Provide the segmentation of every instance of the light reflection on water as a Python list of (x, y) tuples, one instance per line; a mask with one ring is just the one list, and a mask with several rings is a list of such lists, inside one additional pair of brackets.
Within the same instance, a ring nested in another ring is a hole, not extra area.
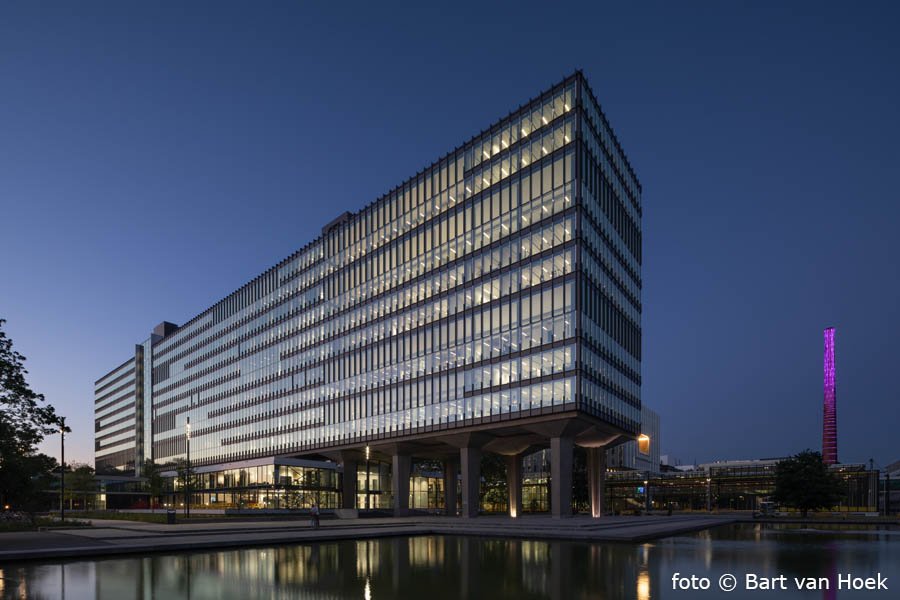
[(835, 578), (838, 572), (867, 577), (882, 572), (894, 586), (884, 597), (877, 592), (791, 591), (767, 594), (779, 598), (813, 598), (896, 597), (900, 587), (900, 531), (849, 527), (827, 530), (741, 524), (642, 544), (616, 544), (431, 536), (394, 538), (113, 559), (0, 565), (0, 592), (3, 598), (124, 599), (211, 599), (296, 598), (377, 600), (401, 597), (450, 598), (588, 598), (646, 600), (708, 598), (757, 598), (767, 592), (738, 590), (729, 594), (717, 591), (699, 592), (671, 590), (672, 573), (711, 577), (713, 589), (720, 574), (733, 573), (741, 580), (748, 571), (770, 576)]

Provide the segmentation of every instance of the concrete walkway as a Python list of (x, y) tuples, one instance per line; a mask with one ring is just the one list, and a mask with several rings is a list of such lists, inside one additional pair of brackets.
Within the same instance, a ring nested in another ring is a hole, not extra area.
[(583, 541), (638, 542), (714, 527), (739, 521), (737, 517), (701, 515), (590, 518), (582, 515), (566, 519), (554, 519), (545, 515), (527, 515), (516, 519), (500, 516), (487, 516), (471, 519), (439, 517), (384, 518), (322, 521), (320, 529), (314, 530), (306, 519), (291, 521), (253, 521), (206, 523), (199, 522), (169, 525), (117, 520), (92, 520), (93, 527), (31, 532), (0, 533), (0, 563), (7, 561), (118, 555), (132, 553), (167, 552), (334, 541), (396, 536), (441, 535), (467, 535), (500, 538), (559, 539)]

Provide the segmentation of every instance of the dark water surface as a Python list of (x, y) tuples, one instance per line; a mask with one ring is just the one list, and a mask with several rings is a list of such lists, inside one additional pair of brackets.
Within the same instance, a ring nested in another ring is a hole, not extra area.
[[(643, 544), (505, 540), (447, 536), (400, 537), (369, 540), (90, 560), (56, 561), (0, 565), (2, 598), (68, 599), (218, 599), (295, 598), (380, 600), (394, 598), (457, 599), (480, 598), (581, 598), (618, 599), (777, 598), (826, 599), (841, 598), (900, 599), (900, 531), (859, 526), (805, 528), (749, 524), (722, 527), (700, 533), (677, 536)], [(878, 573), (887, 578), (888, 591), (837, 591), (839, 574), (874, 578)], [(784, 575), (787, 590), (764, 591), (744, 589), (747, 572), (769, 577)], [(710, 578), (709, 591), (673, 589), (672, 576), (676, 574)], [(830, 589), (797, 590), (793, 577), (825, 577)], [(729, 594), (719, 590), (719, 577), (727, 573), (737, 576), (738, 588)]]

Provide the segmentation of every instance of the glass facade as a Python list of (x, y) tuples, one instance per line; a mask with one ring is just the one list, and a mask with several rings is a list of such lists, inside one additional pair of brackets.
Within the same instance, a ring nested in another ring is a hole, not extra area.
[(132, 359), (125, 362), (109, 373), (95, 382), (94, 394), (95, 398), (94, 410), (95, 414), (95, 467), (98, 474), (122, 472), (127, 473), (134, 471), (136, 423), (135, 399), (136, 395), (136, 362)]
[[(340, 505), (340, 476), (336, 463), (295, 459), (268, 459), (196, 468), (190, 488), (191, 507), (207, 511), (240, 510), (284, 510), (309, 509), (314, 501), (320, 508), (333, 509)], [(189, 490), (175, 469), (162, 470), (163, 486), (159, 496), (151, 498), (144, 481), (130, 476), (100, 476), (96, 505), (103, 509), (122, 509), (126, 510), (168, 507), (184, 507), (185, 493)]]
[(362, 509), (381, 509), (390, 508), (392, 504), (391, 465), (385, 462), (371, 460), (359, 466), (357, 473), (357, 506)]
[[(228, 468), (214, 469), (197, 469), (190, 488), (191, 506), (203, 509), (309, 509), (315, 502), (320, 508), (331, 509), (340, 506), (339, 477), (335, 467), (324, 469), (321, 463), (303, 465), (249, 464)], [(186, 485), (172, 473), (165, 473), (167, 489), (163, 495), (167, 506), (183, 507)]]
[[(190, 417), (192, 463), (203, 466), (270, 456), (302, 456), (384, 440), (409, 438), (425, 431), (458, 430), (493, 422), (567, 411), (582, 412), (629, 436), (640, 428), (641, 286), (641, 188), (584, 78), (577, 72), (357, 213), (343, 215), (325, 227), (320, 237), (182, 326), (139, 346), (142, 380), (141, 414), (131, 413), (132, 454), (165, 463), (186, 456), (185, 422)], [(414, 490), (416, 505), (441, 492), (425, 484)], [(118, 369), (99, 381), (97, 394), (108, 390), (100, 385), (118, 376)], [(106, 424), (111, 403), (98, 400)]]

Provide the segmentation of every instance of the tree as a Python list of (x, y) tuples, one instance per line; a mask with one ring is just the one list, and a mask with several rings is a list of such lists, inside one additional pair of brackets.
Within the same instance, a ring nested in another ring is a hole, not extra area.
[(495, 510), (504, 508), (508, 506), (508, 489), (506, 477), (507, 466), (504, 456), (486, 452), (481, 459), (481, 471), (482, 479), (480, 491), (480, 504), (487, 510)]
[(49, 487), (46, 478), (56, 462), (49, 457), (36, 452), (37, 445), (46, 435), (57, 432), (63, 424), (61, 418), (57, 416), (52, 406), (46, 404), (43, 395), (34, 392), (29, 386), (25, 377), (27, 371), (24, 367), (25, 357), (13, 349), (12, 341), (1, 328), (6, 321), (0, 318), (0, 503), (30, 512), (42, 502), (41, 498)]
[(52, 406), (43, 404), (45, 400), (43, 395), (33, 392), (24, 378), (28, 371), (24, 368), (25, 357), (13, 349), (12, 341), (2, 329), (5, 320), (0, 318), (0, 408), (10, 428), (6, 433), (13, 436), (19, 448), (23, 453), (33, 451), (34, 447), (47, 435), (56, 432), (61, 424), (61, 420), (56, 414)]
[(572, 480), (573, 484), (572, 499), (575, 511), (590, 511), (589, 480), (589, 475), (587, 465), (587, 449), (576, 445), (573, 452), (573, 471)]
[(163, 492), (165, 488), (165, 479), (161, 476), (162, 468), (152, 459), (149, 458), (144, 460), (143, 474), (146, 479), (146, 487), (150, 496), (151, 513), (155, 510), (155, 506)]
[(89, 465), (82, 463), (73, 463), (68, 467), (65, 488), (65, 496), (69, 501), (69, 509), (73, 509), (73, 504), (75, 500), (80, 498), (82, 501), (82, 507), (85, 511), (89, 509), (89, 504), (93, 505), (96, 494), (96, 481), (94, 475), (94, 469)]
[[(51, 507), (53, 497), (47, 493), (58, 482), (53, 473), (58, 467), (57, 460), (44, 454), (31, 453), (26, 455), (12, 454), (4, 457), (0, 470), (0, 486), (2, 486), (3, 505), (28, 514), (33, 524), (35, 512), (44, 511)], [(0, 445), (6, 446), (7, 438), (0, 433)]]
[(191, 463), (184, 458), (180, 458), (175, 460), (175, 468), (178, 482), (182, 488), (184, 495), (185, 504), (187, 507), (188, 501), (187, 497), (189, 489), (192, 495), (197, 488), (195, 471)]
[(776, 468), (776, 479), (773, 500), (787, 506), (800, 510), (803, 518), (807, 517), (808, 511), (832, 507), (843, 499), (843, 483), (839, 476), (829, 470), (823, 461), (821, 453), (810, 450), (806, 450), (793, 457), (780, 461)]

